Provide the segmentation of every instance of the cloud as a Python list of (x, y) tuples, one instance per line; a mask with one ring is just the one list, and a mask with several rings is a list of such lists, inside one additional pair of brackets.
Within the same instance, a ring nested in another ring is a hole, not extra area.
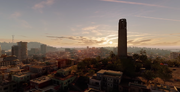
[(32, 27), (28, 22), (24, 20), (19, 18), (19, 17), (23, 15), (19, 12), (14, 12), (14, 13), (10, 15), (10, 18), (16, 21), (17, 21), (20, 26), (21, 27), (28, 28), (32, 28)]
[(21, 16), (22, 14), (19, 12), (14, 12), (13, 15), (12, 13), (10, 17), (13, 18), (17, 18)]
[(23, 20), (19, 20), (21, 19), (17, 20), (19, 21), (22, 27), (27, 28), (32, 28), (32, 27), (27, 21)]
[(88, 31), (90, 30), (94, 30), (97, 29), (98, 26), (91, 26), (87, 27), (81, 29), (83, 30)]
[(46, 7), (44, 6), (49, 6), (53, 4), (54, 4), (54, 0), (45, 0), (47, 1), (43, 1), (39, 3), (34, 5), (32, 8), (36, 10), (39, 10), (42, 14), (42, 8)]
[(133, 2), (128, 1), (114, 0), (100, 0), (102, 1), (113, 2), (120, 3), (129, 4), (138, 5), (149, 6), (154, 7), (167, 8), (176, 9), (176, 8), (164, 6), (160, 5), (152, 4), (143, 3)]
[(130, 44), (136, 45), (145, 44), (147, 42), (149, 42), (153, 40), (154, 39), (150, 39), (140, 40), (134, 39), (136, 40), (128, 40), (127, 43)]
[(158, 45), (161, 46), (159, 45), (163, 46), (161, 45), (165, 46), (163, 45), (169, 46), (173, 46), (178, 45), (178, 44), (180, 40), (173, 42), (165, 42), (155, 43), (151, 45)]
[(137, 15), (134, 17), (146, 18), (151, 19), (155, 19), (162, 20), (171, 21), (180, 22), (180, 20), (173, 19), (161, 18), (152, 17), (146, 16), (141, 16)]
[(81, 36), (47, 36), (45, 37), (51, 38), (55, 38), (63, 40), (64, 40), (68, 39), (76, 42), (73, 42), (77, 44), (78, 43), (80, 45), (96, 45), (100, 44), (104, 42), (105, 42), (107, 41), (103, 38), (92, 38)]

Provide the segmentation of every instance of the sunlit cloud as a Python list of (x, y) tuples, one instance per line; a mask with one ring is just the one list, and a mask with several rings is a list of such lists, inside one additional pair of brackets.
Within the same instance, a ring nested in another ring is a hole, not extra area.
[(72, 40), (71, 43), (74, 44), (75, 42), (75, 44), (79, 43), (79, 45), (97, 45), (106, 41), (104, 38), (93, 38), (81, 36), (47, 36), (45, 37), (51, 38), (55, 38), (63, 40), (67, 39)]
[(35, 4), (32, 8), (36, 10), (38, 10), (42, 13), (43, 12), (42, 9), (43, 8), (46, 6), (50, 6), (50, 5), (54, 4), (54, 0), (45, 0), (47, 1), (43, 1), (37, 4)]
[(82, 30), (86, 30), (87, 31), (97, 29), (98, 26), (90, 26), (88, 27), (82, 28)]

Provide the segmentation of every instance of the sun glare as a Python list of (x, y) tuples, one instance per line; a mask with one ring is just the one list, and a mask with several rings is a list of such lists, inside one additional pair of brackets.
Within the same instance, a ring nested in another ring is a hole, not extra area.
[(111, 41), (108, 43), (112, 44), (114, 42)]

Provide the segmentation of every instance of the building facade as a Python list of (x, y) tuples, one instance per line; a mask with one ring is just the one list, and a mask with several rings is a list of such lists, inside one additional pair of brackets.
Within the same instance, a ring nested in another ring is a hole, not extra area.
[(105, 70), (101, 70), (96, 73), (98, 74), (94, 74), (93, 77), (91, 77), (89, 81), (90, 81), (88, 85), (89, 88), (93, 88), (99, 90), (108, 91), (106, 92), (111, 92), (111, 91), (113, 92), (118, 90), (119, 89), (119, 85), (121, 81), (122, 75), (123, 73), (119, 71)]
[(27, 43), (28, 42), (24, 42), (20, 41), (22, 42), (17, 42), (17, 45), (12, 46), (11, 53), (13, 55), (14, 55), (21, 61), (27, 58), (28, 56)]

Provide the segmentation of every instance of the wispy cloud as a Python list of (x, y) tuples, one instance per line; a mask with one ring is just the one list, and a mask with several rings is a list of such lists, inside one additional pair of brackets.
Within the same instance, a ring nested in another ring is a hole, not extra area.
[(179, 45), (179, 42), (180, 40), (172, 42), (161, 42), (152, 44), (152, 45), (165, 46), (172, 46)]
[(54, 0), (45, 0), (47, 1), (43, 1), (37, 4), (35, 4), (32, 8), (36, 10), (38, 10), (42, 13), (43, 12), (42, 9), (43, 8), (46, 6), (50, 6), (50, 5), (54, 4)]
[(152, 4), (143, 3), (135, 2), (126, 1), (118, 0), (100, 0), (102, 1), (113, 2), (120, 3), (129, 4), (138, 5), (149, 6), (154, 7), (167, 8), (176, 9), (176, 8), (164, 6), (160, 5)]
[(14, 12), (13, 15), (12, 13), (10, 17), (13, 18), (17, 18), (21, 16), (22, 14), (19, 12)]
[(82, 30), (86, 30), (87, 31), (97, 29), (98, 26), (90, 26), (88, 27), (82, 28)]
[(137, 45), (144, 44), (148, 42), (149, 43), (151, 41), (153, 41), (153, 39), (144, 39), (142, 40), (128, 40), (127, 43), (130, 44)]
[(96, 45), (100, 44), (104, 42), (105, 42), (107, 41), (103, 38), (93, 38), (81, 36), (47, 36), (45, 37), (51, 38), (55, 38), (63, 40), (68, 39), (76, 42), (72, 42), (72, 44), (76, 43), (77, 44), (78, 43), (80, 45)]
[(12, 13), (10, 16), (9, 14), (10, 17), (9, 18), (14, 20), (17, 21), (17, 25), (18, 23), (21, 27), (28, 28), (32, 28), (32, 27), (27, 21), (20, 18), (18, 17), (22, 16), (22, 13), (18, 12), (16, 12)]
[(145, 18), (152, 19), (164, 20), (169, 21), (173, 21), (180, 22), (180, 20), (172, 19), (162, 18), (152, 17), (146, 16), (142, 16), (136, 15), (135, 17)]

